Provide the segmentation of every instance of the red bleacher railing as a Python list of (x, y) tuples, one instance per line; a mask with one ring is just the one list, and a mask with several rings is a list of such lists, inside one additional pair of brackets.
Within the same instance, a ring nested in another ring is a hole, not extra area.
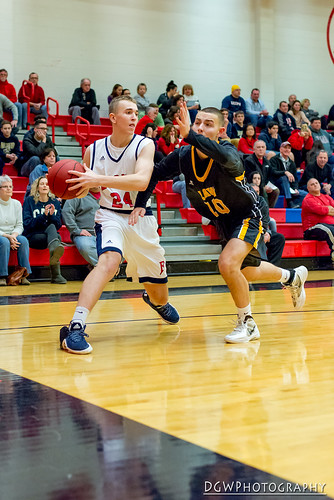
[[(46, 103), (48, 116), (51, 120), (52, 132), (52, 141), (54, 145), (55, 143), (55, 121), (56, 119), (59, 115), (59, 104), (57, 100), (51, 97), (48, 97)], [(49, 104), (50, 102), (54, 102), (56, 105), (56, 114), (54, 114), (50, 113), (50, 108)]]
[[(31, 120), (30, 105), (30, 100), (33, 94), (33, 83), (27, 80), (23, 80), (22, 85), (22, 91), (24, 99), (27, 100), (27, 128), (29, 131), (30, 127)], [(29, 86), (30, 90), (30, 95), (27, 94), (26, 91)]]
[[(81, 145), (82, 149), (82, 156), (84, 156), (85, 150), (85, 142), (89, 139), (90, 135), (90, 122), (84, 118), (80, 116), (77, 116), (75, 120), (75, 137)], [(82, 122), (87, 125), (87, 132), (84, 131), (82, 132), (79, 131), (79, 122)]]

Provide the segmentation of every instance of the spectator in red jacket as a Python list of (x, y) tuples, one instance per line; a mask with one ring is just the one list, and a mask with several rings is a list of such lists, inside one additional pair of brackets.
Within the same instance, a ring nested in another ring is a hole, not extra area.
[[(29, 74), (29, 81), (33, 85), (23, 84), (20, 89), (18, 94), (19, 102), (22, 103), (22, 127), (27, 129), (27, 109), (28, 101), (30, 104), (30, 112), (36, 115), (40, 115), (48, 119), (47, 109), (45, 103), (45, 96), (43, 88), (38, 85), (39, 78), (37, 73), (33, 72)], [(25, 94), (27, 97), (24, 96), (24, 92)]]
[(251, 124), (247, 124), (245, 125), (244, 126), (244, 130), (242, 136), (239, 141), (238, 146), (238, 150), (246, 155), (250, 155), (254, 153), (254, 145), (256, 141), (256, 132), (254, 126)]
[(158, 141), (158, 150), (162, 152), (166, 157), (170, 153), (174, 151), (174, 149), (179, 148), (178, 132), (174, 125), (168, 123), (164, 128)]
[(313, 140), (311, 132), (307, 125), (303, 124), (301, 129), (297, 129), (293, 130), (288, 140), (290, 143), (292, 148), (292, 152), (294, 155), (295, 163), (298, 170), (304, 160), (305, 162), (307, 152), (311, 150), (313, 146)]
[(320, 184), (316, 178), (310, 178), (307, 184), (308, 193), (302, 203), (302, 210), (301, 215), (304, 234), (304, 239), (311, 240), (326, 241), (331, 251), (331, 258), (334, 264), (334, 200), (328, 195), (320, 193), (321, 188)]
[(141, 135), (143, 130), (148, 123), (155, 123), (155, 125), (159, 126), (161, 126), (156, 123), (156, 120), (159, 114), (159, 107), (156, 103), (151, 103), (146, 109), (146, 113), (138, 122), (135, 129), (135, 134)]
[(2, 94), (6, 96), (10, 101), (14, 103), (17, 108), (18, 112), (18, 119), (17, 126), (18, 128), (22, 128), (22, 104), (18, 101), (16, 91), (14, 86), (8, 82), (7, 77), (8, 79), (8, 74), (7, 70), (3, 68), (4, 69), (0, 69), (0, 94)]

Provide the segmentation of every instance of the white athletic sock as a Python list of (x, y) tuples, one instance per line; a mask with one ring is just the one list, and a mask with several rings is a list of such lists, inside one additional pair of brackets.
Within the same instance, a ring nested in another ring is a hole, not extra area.
[(243, 308), (237, 308), (237, 311), (238, 317), (243, 323), (247, 316), (252, 316), (251, 307), (250, 303), (249, 305)]
[(74, 313), (71, 323), (76, 322), (82, 323), (82, 326), (84, 326), (86, 322), (87, 317), (89, 313), (89, 310), (86, 308), (82, 306), (77, 306)]
[(290, 279), (291, 273), (289, 270), (285, 269), (281, 269), (282, 273), (282, 275), (279, 281), (282, 283), (285, 283)]

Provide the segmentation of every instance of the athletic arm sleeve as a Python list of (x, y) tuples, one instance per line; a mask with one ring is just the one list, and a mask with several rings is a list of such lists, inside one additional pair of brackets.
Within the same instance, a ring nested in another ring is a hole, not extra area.
[(186, 139), (185, 137), (186, 142), (192, 145), (218, 163), (233, 177), (237, 177), (243, 174), (244, 168), (240, 157), (235, 147), (227, 141), (220, 143), (212, 140), (202, 135), (197, 134), (191, 129)]
[(149, 184), (145, 191), (138, 192), (135, 204), (135, 208), (140, 207), (145, 208), (146, 204), (150, 197), (158, 182), (160, 181), (174, 179), (172, 178), (180, 174), (179, 155), (180, 149), (177, 149), (162, 160), (159, 164), (155, 165)]

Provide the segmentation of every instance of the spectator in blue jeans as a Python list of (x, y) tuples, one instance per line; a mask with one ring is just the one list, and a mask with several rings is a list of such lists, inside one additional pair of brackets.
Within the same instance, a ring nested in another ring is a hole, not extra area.
[(95, 214), (99, 207), (99, 189), (97, 193), (92, 192), (95, 190), (90, 190), (87, 196), (81, 199), (77, 198), (66, 200), (62, 210), (62, 216), (65, 224), (70, 233), (71, 238), (73, 242), (82, 256), (91, 266), (95, 267), (98, 260), (96, 245), (95, 226)]
[(180, 174), (180, 175), (173, 178), (173, 182), (172, 189), (174, 193), (180, 193), (182, 198), (183, 208), (190, 208), (191, 206), (189, 199), (187, 198), (186, 189), (186, 185), (185, 178), (183, 174)]
[(6, 279), (8, 276), (8, 264), (11, 251), (17, 251), (17, 256), (19, 268), (23, 270), (26, 269), (26, 272), (22, 272), (22, 276), (19, 284), (28, 285), (31, 283), (25, 278), (32, 272), (29, 261), (29, 245), (28, 241), (22, 234), (23, 230), (22, 215), (22, 208), (21, 204), (18, 200), (12, 199), (13, 189), (12, 180), (8, 175), (0, 176), (0, 286), (6, 285)]

